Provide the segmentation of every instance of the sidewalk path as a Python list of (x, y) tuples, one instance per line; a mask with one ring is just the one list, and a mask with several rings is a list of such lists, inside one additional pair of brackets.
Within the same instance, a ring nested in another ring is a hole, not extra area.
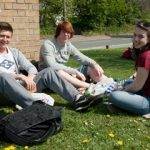
[(107, 40), (105, 39), (111, 39), (111, 37), (106, 35), (100, 35), (88, 36), (78, 35), (74, 35), (72, 39), (70, 40), (73, 42), (84, 41), (88, 41), (93, 40), (91, 41), (96, 40), (105, 40), (103, 39)]
[[(132, 39), (130, 35), (123, 35), (111, 37), (106, 35), (87, 36), (79, 35), (74, 35), (72, 39), (71, 40), (72, 44), (77, 48), (80, 50), (84, 50), (101, 49), (105, 49), (107, 45), (110, 48), (122, 48), (120, 47), (124, 48), (128, 47), (132, 45)], [(41, 43), (46, 39), (48, 38), (41, 38)], [(52, 38), (53, 37), (49, 38), (52, 39)]]
[(112, 37), (104, 35), (96, 36), (87, 36), (75, 35), (71, 40), (74, 46), (81, 50), (86, 50), (97, 49), (106, 48), (107, 45), (110, 49), (111, 48), (128, 47), (132, 45), (132, 40), (131, 36), (120, 36)]

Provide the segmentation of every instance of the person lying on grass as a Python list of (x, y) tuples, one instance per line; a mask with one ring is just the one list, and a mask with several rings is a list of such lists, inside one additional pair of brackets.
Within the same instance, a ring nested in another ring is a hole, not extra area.
[(130, 84), (125, 84), (125, 85), (122, 90), (123, 91), (116, 91), (111, 93), (109, 99), (109, 100), (113, 105), (111, 106), (116, 106), (127, 111), (138, 114), (143, 115), (145, 115), (150, 117), (150, 24), (149, 22), (143, 23), (139, 22), (135, 27), (135, 31), (133, 37), (133, 50), (135, 58), (135, 64), (136, 72), (132, 83), (131, 81)]
[[(72, 44), (70, 40), (73, 36), (74, 34), (74, 30), (71, 23), (68, 21), (61, 21), (57, 26), (55, 35), (53, 39), (51, 40), (48, 39), (44, 41), (43, 45), (41, 46), (40, 53), (39, 69), (41, 70), (48, 67), (52, 68), (58, 72), (58, 74), (74, 86), (82, 93), (84, 93), (87, 89), (90, 93), (96, 90), (96, 94), (100, 94), (101, 93), (101, 89), (99, 89), (99, 85), (95, 84), (90, 84), (89, 82), (97, 83), (101, 82), (105, 82), (109, 83), (114, 81), (112, 80), (114, 79), (106, 77), (103, 70), (99, 64), (97, 63), (92, 59), (86, 56), (82, 53), (75, 47)], [(77, 61), (82, 65), (77, 69), (65, 65), (69, 60), (70, 56), (71, 56)], [(88, 79), (90, 80), (88, 82), (87, 78)]]
[[(13, 34), (13, 29), (11, 25), (7, 22), (0, 22), (0, 103), (1, 101), (2, 103), (6, 101), (10, 104), (10, 103), (17, 104), (23, 108), (28, 107), (26, 106), (32, 105), (33, 101), (38, 100), (42, 100), (46, 103), (53, 105), (54, 101), (43, 93), (40, 94), (36, 92), (41, 92), (45, 89), (48, 89), (53, 91), (59, 94), (60, 95), (69, 102), (76, 111), (80, 111), (85, 110), (91, 106), (98, 98), (94, 96), (87, 97), (87, 96), (80, 94), (80, 92), (66, 80), (65, 80), (56, 72), (50, 68), (47, 68), (39, 72), (37, 72), (37, 70), (33, 64), (28, 60), (25, 57), (18, 49), (7, 46), (10, 44)], [(28, 74), (27, 76), (23, 74), (21, 74), (20, 69), (20, 68), (24, 69)], [(2, 96), (4, 96), (4, 98), (1, 97)]]

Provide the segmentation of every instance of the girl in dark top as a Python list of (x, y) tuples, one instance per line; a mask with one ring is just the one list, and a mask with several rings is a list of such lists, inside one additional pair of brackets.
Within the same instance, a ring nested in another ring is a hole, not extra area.
[(150, 117), (150, 23), (138, 23), (135, 28), (135, 31), (133, 37), (133, 44), (134, 50), (133, 50), (135, 58), (135, 65), (136, 71), (133, 82), (123, 87), (122, 91), (116, 91), (111, 93), (110, 98), (110, 102), (114, 105), (122, 109), (138, 114), (145, 115), (148, 117)]

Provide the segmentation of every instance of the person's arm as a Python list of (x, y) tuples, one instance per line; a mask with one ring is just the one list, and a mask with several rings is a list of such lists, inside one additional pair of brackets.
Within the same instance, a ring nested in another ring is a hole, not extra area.
[(38, 72), (35, 66), (21, 53), (23, 52), (18, 51), (18, 55), (13, 57), (15, 57), (16, 60), (17, 58), (18, 63), (19, 67), (18, 65), (19, 69), (23, 69), (23, 70), (27, 71), (28, 75), (36, 75)]
[(71, 44), (70, 45), (72, 50), (72, 54), (75, 60), (79, 61), (81, 64), (90, 66), (91, 68), (92, 66), (93, 73), (96, 75), (94, 76), (98, 76), (101, 77), (104, 72), (101, 66), (92, 59), (86, 56), (78, 50)]
[(87, 65), (92, 67), (94, 63), (95, 64), (97, 63), (92, 59), (82, 53), (74, 46), (70, 43), (69, 46), (70, 46), (71, 54), (75, 60), (84, 65)]
[(16, 80), (21, 80), (23, 82), (26, 89), (32, 92), (35, 92), (36, 90), (36, 84), (33, 79), (34, 79), (34, 78), (37, 74), (38, 73), (36, 67), (27, 59), (26, 58), (20, 51), (18, 51), (18, 55), (14, 56), (18, 63), (17, 66), (18, 64), (19, 69), (25, 69), (23, 70), (27, 71), (28, 75), (26, 76), (22, 74), (18, 73), (20, 74), (16, 74), (12, 75), (14, 76)]
[(56, 61), (54, 53), (56, 49), (54, 45), (53, 45), (51, 41), (47, 40), (46, 40), (42, 46), (41, 49), (41, 53), (43, 60), (45, 63), (47, 67), (51, 67), (53, 69), (58, 71), (59, 70), (63, 70), (70, 74), (76, 74), (76, 69), (66, 66), (63, 64), (59, 63)]
[(129, 77), (131, 79), (135, 79), (136, 77), (137, 72), (136, 72)]
[(136, 75), (136, 77), (133, 82), (134, 83), (128, 84), (130, 85), (125, 86), (124, 90), (130, 92), (134, 92), (132, 93), (137, 92), (142, 89), (147, 79), (149, 74), (149, 70), (148, 70), (143, 67), (138, 67)]
[(31, 74), (27, 76), (26, 76), (22, 74), (13, 74), (14, 78), (17, 80), (21, 80), (23, 84), (23, 85), (28, 91), (32, 92), (36, 92), (37, 91), (36, 86), (36, 84), (33, 79), (34, 79), (35, 75), (31, 75)]

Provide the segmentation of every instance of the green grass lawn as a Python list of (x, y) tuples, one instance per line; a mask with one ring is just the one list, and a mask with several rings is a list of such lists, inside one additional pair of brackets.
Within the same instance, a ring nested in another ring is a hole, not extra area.
[[(134, 115), (125, 113), (113, 114), (109, 113), (104, 104), (102, 103), (98, 105), (93, 108), (90, 108), (88, 112), (84, 113), (78, 113), (72, 110), (69, 106), (67, 102), (59, 96), (55, 94), (52, 94), (56, 101), (56, 105), (64, 106), (64, 110), (62, 114), (63, 122), (64, 127), (62, 131), (52, 137), (49, 137), (47, 141), (39, 145), (29, 147), (30, 150), (111, 150), (115, 149), (124, 150), (150, 150), (150, 121), (143, 118), (139, 116)], [(104, 69), (106, 75), (118, 79), (128, 78), (134, 71), (133, 61), (125, 60), (120, 57), (122, 52), (122, 49), (111, 49), (107, 50), (99, 50), (85, 51), (84, 53), (90, 57), (96, 60)], [(0, 143), (0, 150), (12, 144), (5, 143)], [(9, 108), (0, 108), (1, 111), (9, 112), (13, 109)], [(72, 60), (68, 64), (75, 67), (79, 65)], [(24, 149), (24, 147), (18, 146), (15, 145), (16, 149)]]

